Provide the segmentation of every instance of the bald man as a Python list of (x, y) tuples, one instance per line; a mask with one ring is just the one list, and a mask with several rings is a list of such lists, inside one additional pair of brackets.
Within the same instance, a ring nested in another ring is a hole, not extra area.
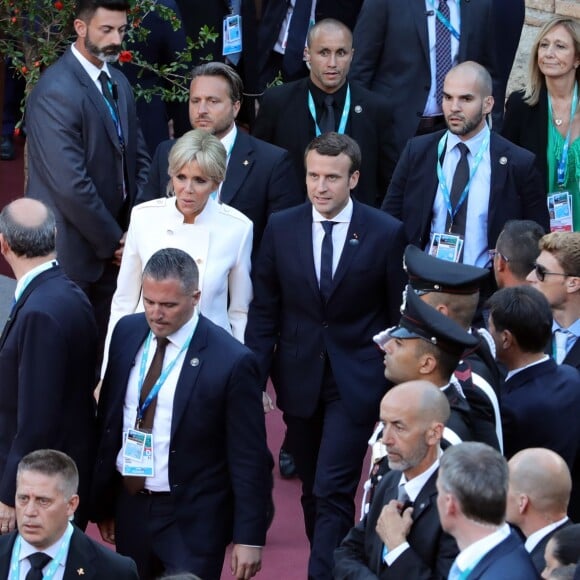
[(15, 200), (0, 212), (0, 251), (12, 269), (17, 280), (13, 308), (0, 339), (0, 534), (6, 534), (15, 529), (14, 503), (17, 465), (25, 454), (41, 448), (52, 448), (69, 454), (77, 464), (80, 476), (80, 507), (75, 516), (75, 521), (82, 526), (86, 525), (85, 507), (94, 450), (94, 398), (97, 332), (92, 308), (84, 293), (64, 275), (56, 259), (55, 243), (56, 231), (54, 213), (40, 202), (29, 198)]
[(530, 554), (536, 570), (541, 573), (545, 566), (544, 553), (546, 545), (556, 531), (571, 524), (567, 516), (567, 511), (572, 485), (570, 472), (567, 465), (559, 454), (544, 448), (528, 448), (514, 455), (509, 462), (509, 486), (507, 502), (507, 521), (519, 528), (526, 537), (525, 548)]
[(445, 394), (432, 383), (425, 381), (409, 381), (392, 388), (383, 398), (380, 407), (380, 416), (384, 426), (382, 440), (386, 447), (390, 472), (383, 477), (377, 489), (368, 514), (363, 521), (352, 529), (335, 552), (335, 580), (379, 577), (383, 580), (426, 578), (446, 578), (458, 550), (455, 540), (442, 530), (436, 506), (436, 484), (440, 453), (440, 444), (444, 427), (450, 416), (450, 408)]
[[(489, 73), (479, 64), (469, 61), (458, 65), (449, 71), (444, 81), (442, 106), (447, 130), (410, 139), (400, 157), (382, 207), (404, 223), (408, 241), (422, 249), (431, 248), (438, 257), (484, 268), (491, 266), (488, 251), (493, 248), (504, 225), (510, 219), (534, 219), (547, 232), (550, 225), (545, 195), (545, 187), (535, 164), (535, 155), (511, 143), (489, 129), (485, 119), (493, 107), (492, 82)], [(484, 296), (492, 292), (491, 274), (489, 288), (481, 291)]]

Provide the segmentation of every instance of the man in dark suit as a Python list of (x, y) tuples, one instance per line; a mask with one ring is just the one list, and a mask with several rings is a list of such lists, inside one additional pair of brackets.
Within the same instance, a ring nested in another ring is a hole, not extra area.
[(552, 332), (548, 350), (558, 364), (566, 364), (580, 370), (580, 295), (580, 232), (554, 232), (544, 236), (539, 242), (540, 254), (536, 259), (535, 266), (528, 274), (527, 280), (546, 297), (551, 308), (553, 316)]
[[(500, 78), (496, 73), (495, 52), (492, 31), (492, 0), (480, 0), (476, 2), (460, 2), (456, 0), (435, 0), (427, 3), (423, 0), (411, 0), (403, 3), (398, 0), (365, 0), (354, 31), (355, 53), (352, 70), (352, 78), (374, 92), (385, 96), (393, 119), (390, 140), (396, 161), (410, 138), (444, 128), (441, 106), (441, 82), (451, 66), (466, 61), (476, 61), (489, 70), (494, 79), (494, 95), (498, 94)], [(503, 114), (503, 102), (498, 100), (497, 116), (499, 121)]]
[(332, 578), (332, 551), (352, 525), (354, 518), (354, 498), (366, 449), (375, 422), (379, 402), (387, 387), (380, 353), (372, 343), (372, 335), (396, 321), (403, 286), (402, 255), (405, 242), (401, 223), (377, 210), (351, 200), (350, 191), (357, 185), (360, 163), (360, 148), (349, 136), (328, 132), (310, 143), (306, 154), (307, 184), (311, 202), (273, 215), (268, 222), (255, 269), (253, 301), (250, 306), (245, 342), (258, 356), (260, 363), (260, 384), (265, 387), (267, 378), (271, 376), (287, 428), (287, 449), (294, 457), (298, 474), (303, 483), (302, 500), (307, 534), (311, 543), (309, 576), (318, 580)]
[[(91, 580), (110, 578), (121, 580), (138, 580), (137, 569), (133, 561), (104, 547), (84, 534), (69, 521), (77, 510), (79, 503), (77, 492), (79, 477), (75, 463), (67, 454), (51, 449), (40, 449), (27, 454), (18, 464), (15, 500), (18, 530), (0, 537), (0, 577), (5, 578), (25, 578), (31, 580), (60, 577), (64, 580), (72, 580), (81, 577)], [(58, 570), (64, 569), (59, 577)]]
[(26, 195), (43, 201), (55, 211), (58, 231), (57, 246), (59, 260), (65, 273), (85, 291), (93, 306), (98, 327), (101, 354), (104, 345), (112, 295), (114, 291), (130, 211), (146, 178), (149, 158), (138, 124), (131, 86), (118, 70), (106, 64), (118, 58), (127, 25), (128, 2), (121, 0), (79, 0), (73, 25), (78, 39), (57, 62), (44, 72), (28, 98), (26, 113), (28, 156), (28, 178)]
[(334, 579), (339, 580), (379, 577), (383, 580), (415, 580), (421, 578), (446, 578), (453, 560), (458, 552), (456, 541), (442, 530), (436, 505), (436, 483), (441, 441), (445, 424), (449, 418), (450, 412), (448, 401), (441, 391), (427, 381), (413, 381), (393, 387), (384, 397), (380, 406), (380, 417), (385, 426), (382, 437), (391, 471), (381, 480), (367, 516), (349, 532), (335, 553)]
[(580, 374), (578, 370), (567, 365), (557, 365), (545, 352), (552, 326), (552, 315), (547, 300), (540, 292), (528, 285), (499, 290), (489, 300), (490, 315), (489, 328), (495, 342), (498, 360), (503, 362), (508, 371), (502, 395), (502, 412), (504, 439), (504, 453), (508, 459), (517, 452), (528, 447), (545, 447), (558, 453), (566, 462), (572, 474), (573, 488), (568, 513), (574, 521), (580, 514), (580, 423), (577, 419), (577, 410), (580, 406)]
[(440, 257), (445, 244), (437, 245), (438, 239), (451, 241), (456, 254), (445, 258), (481, 267), (489, 266), (488, 249), (494, 249), (498, 235), (508, 219), (531, 219), (537, 222), (547, 231), (550, 226), (544, 186), (535, 165), (535, 156), (490, 131), (486, 123), (486, 115), (492, 110), (491, 77), (482, 66), (474, 62), (465, 62), (452, 69), (446, 76), (443, 91), (443, 110), (448, 130), (410, 139), (397, 165), (382, 208), (404, 222), (408, 241), (422, 249), (429, 248)]
[(511, 524), (518, 527), (526, 538), (525, 547), (531, 558), (539, 575), (544, 569), (546, 564), (544, 554), (546, 545), (553, 534), (563, 527), (571, 525), (567, 512), (572, 484), (570, 472), (566, 463), (556, 452), (543, 448), (528, 448), (517, 453), (509, 460), (509, 483), (506, 520)]
[(353, 82), (349, 82), (347, 77), (353, 56), (352, 34), (345, 25), (335, 20), (322, 20), (312, 27), (308, 34), (306, 56), (310, 69), (310, 77), (269, 89), (264, 95), (253, 130), (254, 135), (290, 151), (300, 183), (304, 183), (304, 150), (313, 137), (329, 131), (347, 134), (358, 143), (362, 151), (361, 177), (352, 194), (357, 200), (374, 206), (381, 204), (394, 166), (394, 160), (389, 154), (387, 141), (391, 128), (390, 111), (385, 100)]
[(12, 269), (17, 280), (13, 307), (0, 339), (0, 483), (0, 526), (6, 526), (10, 531), (14, 529), (14, 499), (17, 465), (26, 453), (47, 446), (66, 452), (78, 463), (80, 474), (80, 493), (83, 503), (76, 515), (78, 524), (84, 528), (87, 522), (87, 504), (95, 441), (95, 403), (93, 397), (97, 334), (92, 308), (83, 292), (65, 276), (56, 260), (55, 243), (56, 230), (54, 213), (42, 203), (32, 199), (19, 199), (6, 206), (0, 214), (0, 251)]
[[(270, 213), (299, 204), (303, 199), (288, 153), (280, 148), (250, 136), (246, 133), (237, 129), (235, 120), (240, 108), (243, 88), (241, 78), (230, 66), (212, 61), (194, 68), (190, 91), (189, 114), (193, 129), (202, 129), (212, 133), (221, 140), (228, 153), (227, 173), (219, 194), (219, 200), (243, 212), (254, 223), (254, 254), (258, 247)], [(175, 141), (167, 140), (160, 144), (154, 155), (144, 197), (148, 200), (164, 196), (169, 181), (168, 170), (168, 154)]]
[(502, 579), (519, 580), (540, 579), (519, 537), (505, 521), (508, 484), (508, 468), (506, 460), (499, 452), (482, 443), (466, 442), (448, 449), (441, 458), (437, 482), (437, 505), (442, 527), (455, 538), (461, 551), (455, 560), (448, 576), (449, 580), (457, 580), (468, 577), (473, 580), (498, 580)]
[(98, 414), (99, 443), (91, 497), (91, 511), (105, 541), (115, 543), (118, 551), (135, 559), (141, 578), (155, 577), (161, 573), (192, 572), (207, 580), (220, 578), (226, 545), (233, 539), (231, 574), (240, 580), (252, 577), (261, 567), (261, 548), (265, 542), (270, 486), (270, 473), (258, 371), (254, 355), (245, 346), (195, 311), (199, 298), (197, 266), (190, 256), (177, 248), (157, 251), (145, 266), (142, 285), (145, 313), (125, 317), (117, 324), (111, 342), (109, 360), (100, 396)]

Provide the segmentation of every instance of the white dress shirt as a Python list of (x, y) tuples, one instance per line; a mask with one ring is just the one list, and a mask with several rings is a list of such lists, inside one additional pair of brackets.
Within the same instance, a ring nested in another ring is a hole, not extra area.
[(455, 562), (462, 573), (473, 570), (481, 559), (494, 548), (506, 539), (511, 534), (509, 525), (505, 523), (489, 535), (475, 542), (461, 552), (457, 557)]
[(19, 279), (17, 283), (15, 288), (14, 297), (15, 301), (17, 301), (30, 283), (39, 275), (44, 272), (58, 265), (57, 260), (50, 260), (35, 267), (30, 270)]
[(544, 355), (541, 359), (519, 368), (510, 371), (506, 374), (505, 381), (506, 382), (518, 373), (526, 369), (542, 363), (548, 360), (549, 359), (549, 355)]
[[(27, 557), (40, 551), (38, 549), (30, 544), (21, 536), (21, 542), (19, 558), (19, 580), (25, 580), (27, 574), (30, 570), (31, 566)], [(40, 552), (50, 555), (54, 559), (57, 555), (62, 543), (64, 539), (64, 534), (53, 544)], [(62, 580), (64, 575), (66, 562), (68, 555), (68, 548), (63, 556), (53, 577), (53, 580)], [(47, 566), (51, 563), (49, 562)]]
[(560, 520), (544, 527), (531, 534), (526, 540), (525, 544), (525, 548), (528, 553), (531, 553), (541, 540), (551, 532), (561, 526), (567, 522), (569, 518), (566, 516)]

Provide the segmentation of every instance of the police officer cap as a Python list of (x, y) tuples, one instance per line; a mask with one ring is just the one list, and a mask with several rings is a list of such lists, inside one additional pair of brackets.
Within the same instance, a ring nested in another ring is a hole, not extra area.
[(404, 339), (421, 338), (452, 354), (460, 355), (467, 349), (475, 348), (478, 344), (478, 339), (459, 326), (456, 322), (439, 312), (434, 308), (422, 301), (420, 297), (408, 285), (404, 295), (405, 299), (401, 308), (402, 314), (399, 324), (388, 332), (390, 337)]
[(408, 245), (404, 254), (404, 267), (408, 275), (411, 286), (417, 291), (454, 293), (467, 295), (476, 293), (479, 289), (482, 282), (489, 274), (489, 270), (460, 263), (456, 263), (430, 256), (416, 246)]

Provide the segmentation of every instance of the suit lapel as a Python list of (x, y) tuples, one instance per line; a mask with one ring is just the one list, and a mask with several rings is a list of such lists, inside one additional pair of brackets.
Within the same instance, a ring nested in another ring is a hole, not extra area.
[(425, 3), (421, 1), (412, 1), (410, 4), (413, 15), (413, 20), (414, 20), (420, 42), (423, 55), (428, 66), (429, 65), (428, 34), (427, 19), (425, 15)]
[(436, 486), (437, 475), (438, 471), (436, 470), (425, 484), (418, 495), (414, 503), (413, 510), (413, 526), (417, 521), (426, 511), (431, 505), (437, 493)]
[(196, 387), (196, 383), (204, 363), (204, 349), (206, 348), (208, 340), (208, 325), (204, 317), (200, 315), (199, 320), (190, 344), (185, 356), (183, 364), (176, 387), (173, 405), (173, 411), (171, 429), (171, 438), (173, 438), (181, 420), (184, 412), (193, 393)]
[(96, 578), (97, 568), (94, 551), (89, 548), (90, 544), (87, 538), (83, 537), (83, 533), (79, 530), (75, 528), (71, 540), (64, 573), (63, 580), (89, 580)]
[(532, 378), (538, 380), (546, 373), (554, 370), (557, 365), (553, 359), (549, 358), (548, 360), (520, 371), (504, 383), (505, 392), (510, 393), (518, 389)]
[(308, 202), (303, 205), (303, 212), (301, 218), (298, 222), (296, 228), (296, 244), (300, 261), (309, 285), (316, 296), (322, 301), (314, 264), (312, 230), (312, 205)]
[(434, 204), (439, 185), (437, 173), (437, 145), (442, 136), (445, 134), (445, 130), (433, 134), (432, 141), (428, 142), (421, 155), (424, 160), (423, 166), (426, 170), (422, 172), (425, 180), (424, 190), (429, 197), (425, 202), (421, 204), (422, 211), (420, 225), (421, 229), (419, 233), (426, 246), (430, 241), (430, 235)]
[(467, 48), (469, 45), (469, 30), (472, 30), (471, 20), (473, 15), (469, 1), (460, 2), (460, 35), (461, 33), (458, 55), (458, 61), (461, 62), (467, 60)]
[(572, 366), (576, 368), (580, 368), (580, 339), (577, 339), (571, 349), (567, 354), (562, 363)]
[(16, 532), (14, 532), (8, 536), (2, 539), (0, 546), (0, 579), (8, 578), (9, 569), (13, 546), (16, 538)]
[[(117, 106), (119, 114), (123, 138), (126, 144), (129, 133), (128, 116), (128, 104), (125, 92), (120, 89), (120, 84), (116, 80), (118, 73), (113, 67), (109, 67), (109, 72), (110, 70), (112, 80), (117, 86), (118, 99), (117, 100)], [(115, 130), (115, 136), (118, 144), (118, 138)]]
[(509, 153), (498, 140), (494, 132), (491, 132), (490, 147), (490, 191), (488, 211), (488, 234), (491, 227), (495, 222), (496, 218), (496, 213), (503, 211), (502, 197), (508, 173), (508, 168), (511, 161)]
[(220, 199), (223, 203), (230, 204), (231, 201), (239, 191), (250, 172), (254, 163), (253, 152), (248, 137), (239, 130), (237, 134), (228, 164), (226, 178), (224, 181), (220, 195)]

